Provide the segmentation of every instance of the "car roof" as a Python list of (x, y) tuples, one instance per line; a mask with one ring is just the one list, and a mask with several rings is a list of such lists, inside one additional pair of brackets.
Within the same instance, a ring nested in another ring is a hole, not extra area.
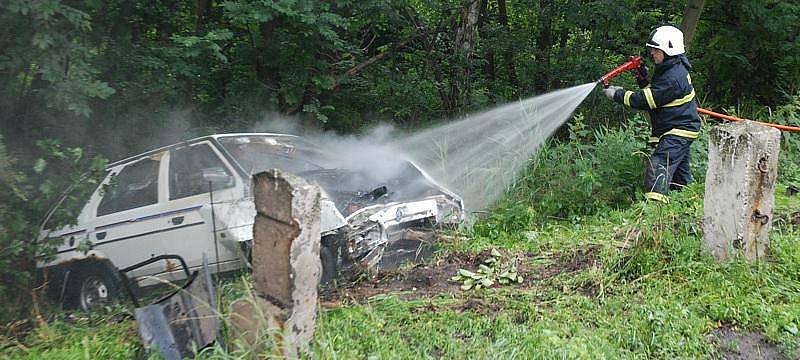
[(295, 135), (274, 133), (224, 133), (220, 134), (213, 134), (199, 137), (164, 146), (142, 153), (127, 157), (109, 164), (107, 168), (110, 168), (154, 155), (171, 149), (176, 147), (188, 145), (208, 140), (216, 140), (220, 138), (244, 136), (267, 136), (276, 137), (299, 138)]

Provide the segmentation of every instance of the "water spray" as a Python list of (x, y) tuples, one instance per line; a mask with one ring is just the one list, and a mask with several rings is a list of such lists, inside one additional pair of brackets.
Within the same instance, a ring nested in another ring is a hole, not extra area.
[(466, 116), (456, 121), (452, 121), (395, 139), (389, 143), (422, 168), (433, 178), (462, 197), (469, 211), (481, 211), (490, 207), (508, 188), (525, 168), (531, 165), (531, 157), (544, 142), (572, 117), (573, 112), (596, 87), (595, 81), (585, 84), (534, 96)]

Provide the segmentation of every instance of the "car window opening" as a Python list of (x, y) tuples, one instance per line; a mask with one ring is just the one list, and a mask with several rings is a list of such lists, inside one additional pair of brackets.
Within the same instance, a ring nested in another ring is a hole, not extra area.
[(111, 181), (103, 188), (103, 197), (97, 209), (97, 216), (101, 216), (157, 203), (158, 201), (158, 179), (160, 159), (154, 160), (150, 158), (146, 158), (126, 166), (119, 172), (111, 175)]

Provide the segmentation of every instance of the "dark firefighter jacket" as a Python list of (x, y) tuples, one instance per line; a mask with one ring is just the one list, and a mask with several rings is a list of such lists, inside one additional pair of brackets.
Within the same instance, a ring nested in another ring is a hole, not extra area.
[(690, 138), (697, 138), (701, 123), (697, 110), (697, 106), (694, 100), (695, 94), (688, 71), (691, 67), (684, 54), (666, 58), (662, 63), (657, 65), (652, 79), (649, 85), (636, 92), (620, 89), (614, 95), (614, 101), (636, 109), (649, 111), (652, 130), (650, 142), (658, 142), (663, 135), (673, 135)]

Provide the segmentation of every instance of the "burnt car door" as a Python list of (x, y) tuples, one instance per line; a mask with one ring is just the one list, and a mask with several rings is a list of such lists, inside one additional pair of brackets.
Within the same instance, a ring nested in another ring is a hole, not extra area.
[[(124, 164), (112, 170), (99, 192), (101, 198), (93, 204), (95, 217), (91, 222), (89, 239), (92, 243), (92, 249), (111, 260), (115, 266), (122, 268), (149, 258), (169, 252), (173, 249), (161, 247), (160, 241), (161, 233), (170, 230), (162, 215), (161, 205), (165, 196), (162, 185), (164, 180), (163, 152)], [(149, 275), (163, 271), (163, 265), (154, 264), (138, 270), (133, 276)]]
[[(202, 265), (203, 252), (207, 255), (213, 271), (226, 271), (241, 268), (238, 238), (233, 236), (231, 227), (227, 218), (231, 211), (231, 204), (242, 198), (242, 181), (236, 177), (231, 165), (222, 157), (208, 140), (170, 150), (168, 158), (168, 196), (164, 208), (174, 231), (163, 234), (163, 241), (175, 244), (182, 244), (183, 250), (177, 253), (184, 257), (190, 268), (195, 269)], [(246, 221), (252, 224), (252, 216)]]

